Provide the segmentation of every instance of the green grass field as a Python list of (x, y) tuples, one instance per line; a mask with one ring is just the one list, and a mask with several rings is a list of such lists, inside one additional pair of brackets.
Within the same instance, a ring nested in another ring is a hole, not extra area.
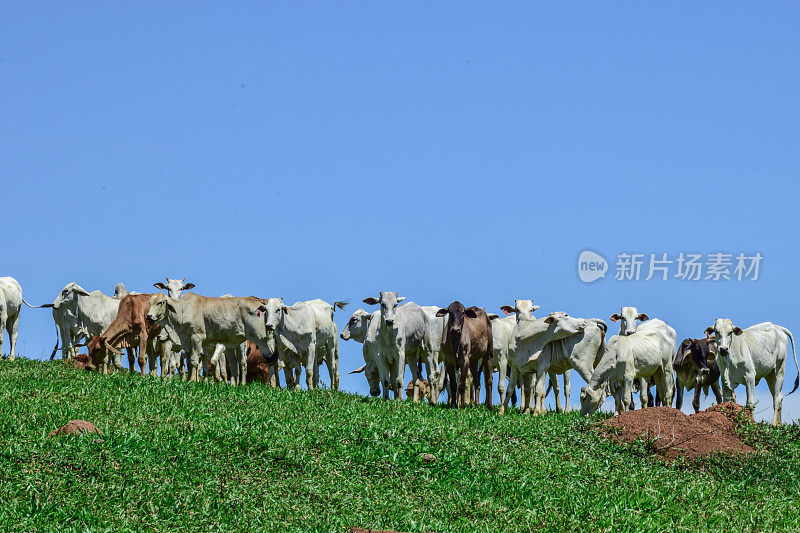
[[(216, 384), (195, 384), (125, 375), (103, 376), (65, 367), (61, 362), (0, 361), (0, 531), (64, 530), (150, 530), (347, 531), (352, 525), (406, 531), (645, 530), (800, 530), (800, 425), (773, 429), (758, 423), (745, 431), (744, 439), (761, 450), (748, 459), (709, 458), (695, 463), (667, 463), (648, 454), (646, 442), (630, 447), (612, 444), (591, 430), (599, 418), (585, 419), (576, 414), (529, 417), (514, 410), (502, 416), (479, 407), (462, 410), (369, 399), (344, 393), (273, 390), (257, 385), (239, 388)], [(104, 434), (48, 438), (47, 434), (72, 419), (85, 419), (99, 426)], [(423, 452), (436, 457), (431, 464), (420, 459)]]

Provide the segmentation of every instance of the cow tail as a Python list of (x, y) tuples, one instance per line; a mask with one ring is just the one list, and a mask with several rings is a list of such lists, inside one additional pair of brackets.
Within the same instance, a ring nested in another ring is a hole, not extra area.
[(334, 301), (333, 307), (334, 313), (337, 308), (343, 310), (344, 310), (347, 305), (348, 305), (348, 301)]
[(23, 303), (29, 307), (32, 308), (49, 308), (53, 307), (53, 304), (44, 304), (40, 306), (36, 306), (32, 305), (29, 303), (23, 298), (22, 299)]
[(60, 337), (58, 325), (54, 323), (56, 334), (56, 342), (53, 350), (50, 357), (50, 360), (53, 360), (58, 349), (59, 345), (59, 337)]
[(792, 352), (794, 360), (798, 374), (795, 381), (793, 389), (787, 394), (791, 394), (797, 390), (800, 385), (800, 364), (799, 366), (795, 351), (795, 347), (793, 337), (790, 331), (786, 327), (781, 327), (782, 331), (787, 335), (791, 343), (792, 348)]

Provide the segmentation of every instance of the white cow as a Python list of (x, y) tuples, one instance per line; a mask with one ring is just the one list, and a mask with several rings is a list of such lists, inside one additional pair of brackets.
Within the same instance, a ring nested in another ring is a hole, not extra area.
[(755, 406), (754, 390), (757, 384), (762, 378), (766, 379), (773, 401), (774, 414), (772, 424), (781, 425), (782, 389), (785, 373), (788, 338), (792, 345), (792, 352), (798, 373), (791, 395), (800, 385), (800, 367), (797, 360), (792, 333), (787, 328), (768, 322), (756, 324), (743, 330), (733, 325), (731, 319), (717, 319), (712, 327), (706, 329), (707, 334), (713, 334), (718, 350), (717, 362), (721, 375), (723, 400), (728, 401), (736, 387), (742, 384), (746, 385), (746, 408), (752, 410)]
[[(88, 292), (74, 282), (65, 286), (53, 302), (41, 307), (52, 307), (54, 320), (60, 332), (63, 358), (73, 357), (76, 353), (75, 345), (79, 342), (79, 335), (84, 335), (88, 338), (92, 336), (99, 336), (109, 326), (116, 316), (121, 298), (108, 296), (99, 291)], [(121, 367), (121, 356), (115, 355), (114, 366)]]
[(377, 359), (379, 354), (380, 311), (370, 313), (362, 309), (358, 309), (352, 315), (340, 336), (343, 340), (353, 340), (363, 344), (362, 353), (365, 365), (349, 373), (364, 373), (370, 387), (370, 396), (377, 396), (381, 395), (381, 381), (378, 369)]
[(302, 302), (298, 302), (291, 306), (284, 305), (281, 298), (269, 298), (266, 302), (266, 329), (275, 334), (277, 347), (284, 362), (287, 382), (287, 387), (298, 387), (303, 365), (306, 369), (306, 381), (309, 391), (319, 386), (319, 363), (324, 360), (328, 368), (332, 390), (338, 390), (339, 380), (339, 354), (337, 328), (333, 316), (336, 308), (343, 309), (347, 303), (336, 301), (333, 305), (318, 299)]
[[(513, 333), (514, 326), (522, 319), (530, 320), (534, 319), (533, 313), (541, 307), (540, 305), (533, 305), (532, 300), (515, 300), (515, 306), (504, 305), (500, 307), (508, 316), (501, 318), (495, 314), (488, 314), (492, 324), (492, 330), (494, 349), (494, 363), (498, 373), (498, 390), (501, 406), (505, 399), (508, 367), (508, 352)], [(512, 393), (518, 384), (509, 385)], [(565, 374), (565, 382), (569, 379)]]
[[(622, 315), (614, 315), (611, 320), (625, 318), (620, 334), (612, 337), (608, 340), (604, 354), (587, 384), (581, 391), (581, 413), (587, 415), (596, 411), (608, 395), (613, 395), (616, 401), (616, 412), (621, 413), (629, 410), (634, 380), (642, 380), (645, 384), (649, 378), (653, 377), (660, 396), (666, 405), (671, 405), (674, 388), (673, 355), (676, 351), (677, 339), (675, 330), (659, 319), (649, 320), (647, 315), (639, 314), (634, 307), (622, 308)], [(639, 320), (648, 320), (642, 324), (638, 324)]]
[(8, 331), (10, 346), (9, 360), (13, 361), (16, 355), (15, 352), (18, 336), (18, 330), (21, 312), (21, 307), (23, 303), (33, 308), (44, 307), (47, 306), (34, 306), (25, 301), (22, 295), (22, 291), (20, 285), (17, 280), (11, 277), (0, 277), (0, 352), (2, 348), (4, 328)]
[(406, 362), (408, 362), (414, 383), (413, 396), (414, 402), (419, 401), (419, 392), (422, 378), (420, 370), (420, 363), (424, 363), (428, 374), (431, 391), (431, 401), (435, 402), (438, 397), (439, 372), (438, 361), (434, 360), (431, 348), (431, 321), (428, 312), (414, 302), (409, 302), (402, 306), (398, 306), (406, 297), (398, 297), (397, 292), (381, 292), (379, 298), (370, 297), (363, 300), (368, 305), (380, 305), (379, 355), (377, 362), (382, 384), (384, 398), (388, 399), (389, 390), (393, 390), (395, 399), (402, 399), (404, 389), (403, 384)]
[[(571, 392), (571, 385), (568, 377), (570, 369), (575, 369), (584, 380), (588, 383), (595, 368), (603, 356), (605, 348), (605, 336), (607, 329), (606, 323), (599, 319), (585, 319), (571, 317), (563, 312), (555, 312), (550, 315), (558, 322), (566, 322), (561, 327), (566, 330), (574, 330), (578, 332), (565, 338), (551, 341), (546, 345), (539, 358), (537, 369), (536, 394), (536, 405), (534, 413), (541, 413), (545, 411), (545, 396), (544, 383), (545, 377), (549, 375), (550, 381), (555, 386), (558, 374), (564, 374), (564, 382), (566, 402), (565, 411), (569, 411), (569, 400)], [(556, 411), (561, 412), (559, 397), (556, 390)]]
[[(521, 382), (523, 395), (521, 406), (525, 413), (530, 413), (533, 407), (533, 391), (534, 379), (537, 374), (538, 362), (542, 352), (549, 342), (571, 336), (579, 332), (571, 321), (557, 320), (555, 313), (543, 319), (530, 319), (518, 316), (518, 321), (514, 328), (512, 337), (509, 347), (509, 354), (508, 358), (511, 369), (510, 384)], [(512, 394), (506, 394), (505, 400), (499, 412), (504, 413)]]

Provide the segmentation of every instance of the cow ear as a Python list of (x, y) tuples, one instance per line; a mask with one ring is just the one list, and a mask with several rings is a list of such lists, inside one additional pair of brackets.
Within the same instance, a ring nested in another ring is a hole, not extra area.
[(638, 315), (637, 318), (640, 321), (645, 321), (649, 320), (649, 316), (643, 313), (642, 313)]
[(733, 329), (733, 333), (738, 336), (742, 334), (742, 329), (738, 327), (734, 327)]
[(84, 296), (90, 296), (90, 294), (86, 291), (80, 288), (77, 288), (76, 291), (77, 294)]
[(534, 305), (532, 308), (531, 312), (535, 312), (536, 311), (542, 307), (541, 305)]
[(161, 282), (157, 282), (152, 285), (158, 289), (167, 290), (167, 286), (163, 283)]
[(469, 308), (465, 310), (465, 316), (469, 317), (470, 318), (477, 318), (478, 315), (477, 314), (476, 310), (472, 309), (473, 308)]
[(714, 334), (714, 328), (712, 327), (707, 327), (705, 331), (706, 336), (708, 337), (713, 334)]
[(616, 313), (610, 317), (610, 319), (612, 322), (616, 322), (620, 320), (621, 316), (620, 314)]
[(176, 309), (172, 303), (167, 300), (165, 300), (165, 304), (167, 309), (172, 312), (175, 313), (176, 311)]
[(544, 319), (544, 322), (548, 324), (552, 324), (555, 322), (555, 318), (551, 315)]
[(375, 305), (379, 303), (379, 300), (373, 297), (368, 297), (363, 300), (363, 304), (364, 303), (368, 305)]
[(504, 315), (509, 315), (513, 313), (515, 313), (516, 310), (514, 306), (506, 305), (504, 305), (499, 308), (506, 314)]
[(398, 303), (403, 301), (407, 298), (405, 297), (398, 297), (397, 300)]
[(490, 320), (495, 320), (499, 318), (499, 314), (489, 313), (487, 315)]
[(450, 311), (446, 308), (440, 308), (435, 314), (436, 317), (442, 317), (448, 314), (449, 312)]
[(183, 285), (183, 290), (189, 290), (195, 287), (195, 284), (194, 284), (190, 282)]

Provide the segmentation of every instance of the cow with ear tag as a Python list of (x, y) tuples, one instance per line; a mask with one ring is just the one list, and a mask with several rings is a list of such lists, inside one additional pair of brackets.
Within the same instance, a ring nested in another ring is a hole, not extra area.
[[(443, 360), (449, 386), (448, 397), (451, 407), (458, 403), (462, 408), (468, 403), (478, 403), (480, 398), (480, 374), (483, 369), (486, 393), (485, 404), (487, 408), (492, 408), (492, 387), (494, 360), (494, 347), (491, 322), (485, 310), (474, 306), (467, 308), (459, 301), (455, 301), (446, 308), (440, 309), (435, 315), (447, 318), (440, 354)], [(467, 390), (467, 379), (471, 374), (474, 385)], [(456, 389), (456, 369), (460, 370), (457, 392)]]
[(787, 328), (768, 322), (761, 323), (751, 326), (744, 330), (734, 325), (731, 319), (717, 319), (712, 327), (706, 329), (706, 335), (713, 335), (717, 348), (717, 360), (722, 380), (722, 394), (724, 402), (730, 400), (736, 387), (745, 384), (747, 397), (745, 407), (751, 410), (755, 407), (755, 387), (762, 378), (766, 380), (773, 399), (774, 414), (772, 424), (780, 426), (783, 395), (782, 388), (785, 376), (788, 342), (791, 341), (794, 363), (799, 372), (790, 395), (800, 386), (800, 367), (796, 356), (792, 334)]
[(397, 292), (388, 291), (379, 293), (379, 298), (371, 297), (366, 298), (362, 301), (368, 305), (380, 305), (379, 314), (380, 320), (379, 337), (379, 356), (376, 361), (383, 388), (383, 398), (388, 399), (390, 390), (394, 391), (394, 397), (399, 400), (403, 398), (405, 365), (408, 361), (414, 383), (413, 398), (415, 402), (419, 402), (422, 375), (420, 368), (424, 362), (431, 387), (431, 401), (438, 397), (438, 385), (439, 377), (438, 362), (434, 358), (431, 346), (430, 315), (421, 307), (412, 301), (401, 306), (397, 305), (406, 298), (400, 297)]
[(381, 382), (376, 360), (379, 356), (379, 351), (380, 311), (371, 313), (359, 308), (351, 317), (340, 335), (341, 340), (353, 340), (363, 344), (362, 352), (365, 364), (360, 368), (348, 373), (364, 373), (370, 387), (370, 396), (377, 396), (381, 394)]
[(346, 302), (338, 301), (331, 304), (319, 299), (296, 303), (291, 306), (284, 305), (282, 298), (270, 298), (266, 301), (264, 318), (266, 329), (274, 335), (277, 348), (284, 363), (288, 388), (298, 388), (302, 367), (306, 367), (306, 381), (308, 389), (312, 390), (319, 386), (319, 365), (323, 360), (328, 368), (332, 390), (338, 390), (339, 380), (339, 357), (337, 327), (333, 319), (335, 309), (345, 309)]

